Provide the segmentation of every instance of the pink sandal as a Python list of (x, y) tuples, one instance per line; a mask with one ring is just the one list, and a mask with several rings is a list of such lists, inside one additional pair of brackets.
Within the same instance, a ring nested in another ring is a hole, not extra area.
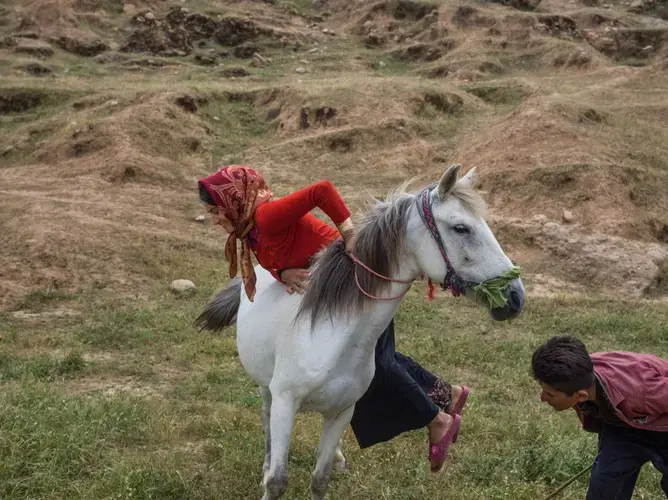
[[(467, 386), (462, 386), (462, 392), (454, 409), (453, 410), (453, 414), (460, 415), (466, 403), (470, 390)], [(457, 441), (459, 433), (458, 430), (453, 439), (453, 444)]]
[[(435, 473), (440, 471), (447, 456), (448, 449), (453, 440), (453, 438), (459, 431), (461, 421), (461, 417), (458, 413), (453, 416), (453, 422), (450, 428), (439, 442), (434, 444), (430, 444), (428, 458), (432, 465), (431, 471)], [(438, 462), (438, 468), (434, 468), (434, 462)]]

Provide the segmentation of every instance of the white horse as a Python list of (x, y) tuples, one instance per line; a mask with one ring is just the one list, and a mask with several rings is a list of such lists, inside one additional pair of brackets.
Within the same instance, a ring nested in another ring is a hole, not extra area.
[[(257, 290), (254, 302), (248, 300), (238, 280), (234, 280), (209, 303), (197, 320), (203, 329), (217, 330), (236, 322), (239, 358), (246, 372), (259, 385), (266, 450), (263, 472), (264, 500), (281, 498), (287, 487), (289, 443), (296, 412), (306, 410), (321, 413), (324, 419), (316, 466), (311, 479), (312, 499), (324, 500), (335, 458), (345, 461), (340, 451), (340, 440), (352, 417), (355, 404), (367, 390), (374, 375), (374, 350), (377, 341), (390, 322), (412, 282), (424, 275), (435, 282), (454, 287), (460, 286), (465, 295), (474, 296), (472, 286), (500, 276), (514, 267), (511, 260), (506, 256), (484, 219), (485, 203), (472, 186), (473, 169), (459, 180), (460, 164), (449, 167), (439, 182), (417, 194), (392, 193), (387, 201), (377, 201), (370, 208), (356, 236), (353, 256), (345, 251), (342, 241), (337, 241), (319, 255), (312, 269), (307, 290), (303, 296), (290, 294), (264, 269), (257, 265)], [(495, 320), (514, 318), (522, 311), (525, 295), (521, 279), (514, 279), (505, 290), (506, 305), (489, 310)]]

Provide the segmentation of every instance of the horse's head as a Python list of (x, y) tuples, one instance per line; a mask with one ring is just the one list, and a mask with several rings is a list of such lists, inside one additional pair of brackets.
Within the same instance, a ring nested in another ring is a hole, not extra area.
[(494, 320), (509, 320), (519, 315), (525, 302), (525, 293), (522, 281), (519, 277), (509, 280), (516, 268), (504, 252), (485, 220), (485, 203), (473, 186), (474, 167), (463, 178), (459, 179), (460, 164), (448, 168), (438, 184), (426, 189), (418, 198), (418, 210), (422, 218), (422, 224), (409, 225), (409, 238), (418, 265), (431, 280), (451, 289), (455, 293), (479, 299), (483, 293), (481, 289), (492, 292), (498, 299), (486, 301)]

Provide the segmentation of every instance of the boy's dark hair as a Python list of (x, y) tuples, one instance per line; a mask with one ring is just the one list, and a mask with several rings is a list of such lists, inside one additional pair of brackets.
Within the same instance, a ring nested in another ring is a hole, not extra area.
[(579, 390), (589, 388), (594, 382), (594, 375), (593, 364), (584, 344), (578, 339), (572, 336), (554, 336), (544, 344), (536, 349), (532, 357), (532, 369), (534, 378), (552, 387), (569, 395), (573, 394)]

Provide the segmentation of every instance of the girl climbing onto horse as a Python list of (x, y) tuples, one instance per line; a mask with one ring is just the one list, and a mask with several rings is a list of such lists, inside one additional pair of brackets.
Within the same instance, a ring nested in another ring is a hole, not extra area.
[[(271, 273), (275, 279), (284, 284), (288, 293), (302, 293), (307, 285), (309, 267), (314, 256), (337, 239), (342, 237), (348, 250), (353, 252), (355, 231), (350, 211), (330, 181), (320, 181), (279, 199), (273, 199), (273, 193), (259, 172), (245, 166), (229, 165), (199, 181), (200, 199), (206, 204), (214, 225), (219, 225), (229, 234), (225, 249), (230, 276), (235, 277), (240, 266), (244, 289), (250, 301), (254, 299), (256, 279), (251, 257), (251, 251), (260, 265)], [(461, 413), (469, 393), (468, 387), (453, 386), (421, 367), (417, 362), (395, 350), (394, 322), (392, 320), (376, 344), (374, 377), (367, 391), (355, 405), (351, 426), (360, 448), (365, 448), (390, 439), (404, 432), (427, 427), (430, 445), (428, 456), (433, 473), (442, 468), (450, 444), (456, 441), (460, 429)], [(315, 208), (321, 209), (332, 221), (336, 229), (310, 213)], [(237, 255), (237, 240), (241, 243), (241, 256)]]

